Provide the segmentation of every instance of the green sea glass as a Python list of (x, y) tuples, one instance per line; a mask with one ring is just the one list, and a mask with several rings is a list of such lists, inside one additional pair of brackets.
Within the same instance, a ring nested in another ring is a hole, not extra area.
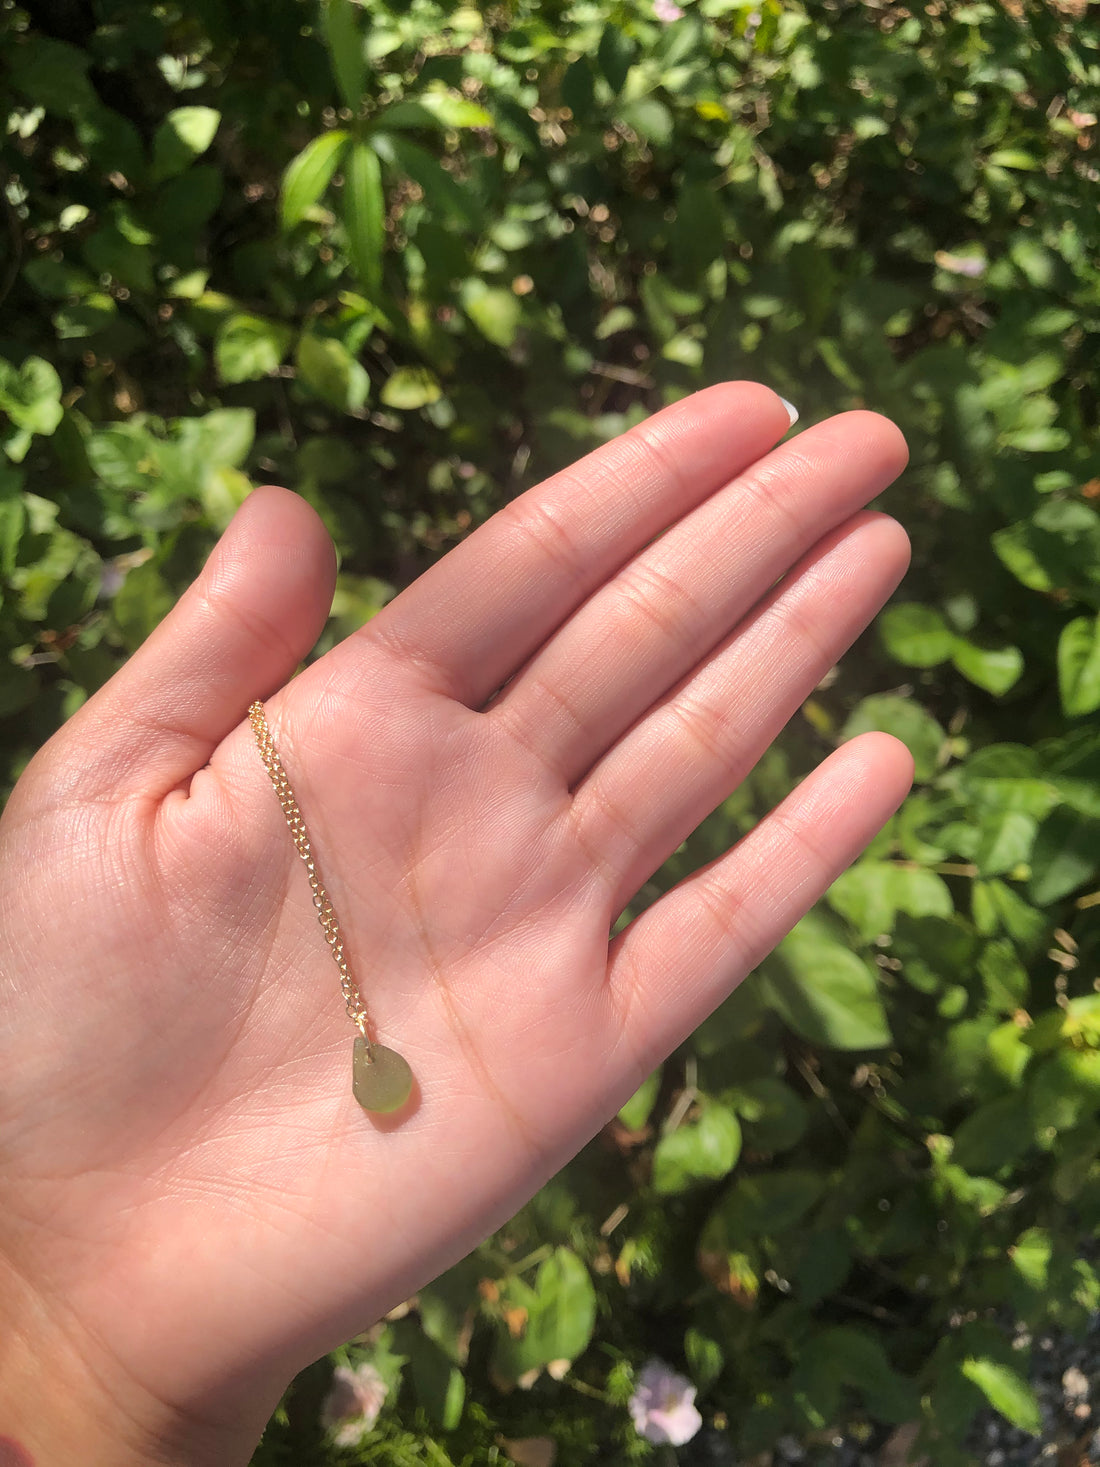
[(367, 1111), (373, 1113), (391, 1113), (400, 1109), (408, 1100), (411, 1093), (413, 1079), (411, 1070), (406, 1060), (399, 1053), (375, 1043), (369, 1050), (366, 1040), (361, 1036), (355, 1039), (353, 1057), (353, 1092), (358, 1103)]

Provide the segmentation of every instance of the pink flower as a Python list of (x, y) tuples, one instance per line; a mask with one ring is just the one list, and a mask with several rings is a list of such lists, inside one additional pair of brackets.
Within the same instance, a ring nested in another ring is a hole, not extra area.
[(972, 278), (977, 278), (984, 274), (988, 264), (984, 257), (973, 255), (960, 256), (946, 251), (937, 251), (934, 256), (935, 262), (940, 268), (950, 273)]
[(387, 1386), (374, 1366), (368, 1362), (353, 1368), (340, 1366), (335, 1369), (331, 1388), (322, 1406), (321, 1425), (332, 1434), (332, 1439), (338, 1446), (357, 1446), (374, 1426), (388, 1393)]
[(683, 17), (684, 13), (683, 9), (671, 0), (654, 0), (654, 14), (656, 19), (664, 23), (670, 23)]
[(640, 1435), (650, 1443), (680, 1445), (692, 1439), (702, 1426), (702, 1418), (694, 1403), (696, 1390), (690, 1381), (676, 1373), (662, 1361), (654, 1359), (646, 1363), (639, 1376), (637, 1386), (629, 1404), (633, 1424)]

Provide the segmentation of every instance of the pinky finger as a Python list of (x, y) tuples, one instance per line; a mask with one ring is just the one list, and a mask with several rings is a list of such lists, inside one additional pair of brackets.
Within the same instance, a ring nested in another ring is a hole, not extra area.
[(904, 800), (912, 780), (912, 758), (903, 744), (886, 734), (870, 733), (843, 745), (730, 851), (689, 877), (632, 922), (611, 944), (608, 973), (611, 996), (629, 1031), (624, 1036), (645, 1074), (692, 1032), (791, 929), (853, 861)]

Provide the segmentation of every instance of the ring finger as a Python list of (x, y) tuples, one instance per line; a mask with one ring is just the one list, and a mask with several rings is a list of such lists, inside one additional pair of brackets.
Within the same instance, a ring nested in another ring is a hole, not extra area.
[(617, 912), (708, 813), (736, 788), (784, 725), (892, 593), (908, 565), (909, 545), (904, 529), (887, 516), (863, 512), (820, 543), (710, 657), (627, 733), (576, 789), (572, 809), (578, 840), (603, 872), (611, 893), (612, 910)]

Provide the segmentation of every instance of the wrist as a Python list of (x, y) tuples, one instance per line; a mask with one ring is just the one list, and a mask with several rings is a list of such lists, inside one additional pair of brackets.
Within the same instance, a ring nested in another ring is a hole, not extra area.
[(0, 1467), (231, 1467), (248, 1462), (263, 1425), (246, 1412), (235, 1426), (205, 1421), (157, 1398), (126, 1373), (87, 1329), (46, 1306), (41, 1297), (0, 1260), (0, 1433)]

